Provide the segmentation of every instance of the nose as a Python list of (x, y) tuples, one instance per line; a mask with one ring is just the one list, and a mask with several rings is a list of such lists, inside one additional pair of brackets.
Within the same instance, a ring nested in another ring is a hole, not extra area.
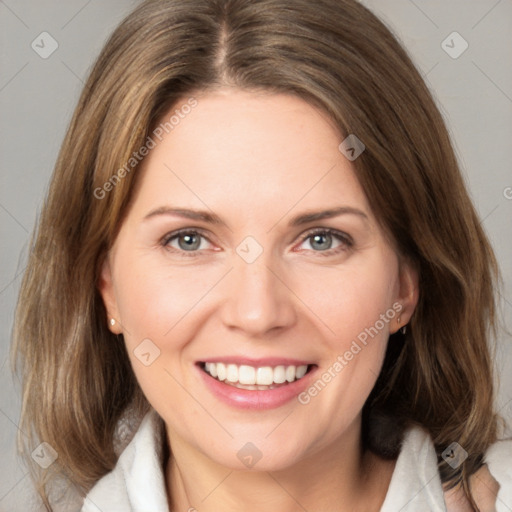
[(223, 323), (229, 328), (238, 330), (246, 336), (260, 338), (272, 332), (274, 334), (292, 326), (296, 320), (296, 311), (293, 292), (287, 285), (284, 274), (273, 269), (282, 267), (274, 265), (264, 252), (257, 260), (251, 263), (246, 262), (234, 254), (234, 268), (230, 273), (226, 289), (227, 299), (223, 304), (222, 315)]

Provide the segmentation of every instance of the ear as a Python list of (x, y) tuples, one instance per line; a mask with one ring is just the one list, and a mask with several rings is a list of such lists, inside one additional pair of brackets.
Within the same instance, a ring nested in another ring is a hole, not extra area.
[(416, 265), (409, 260), (401, 258), (399, 265), (399, 295), (397, 299), (402, 308), (395, 318), (394, 326), (391, 333), (397, 332), (402, 327), (408, 324), (413, 314), (419, 299), (419, 271)]
[[(102, 298), (107, 314), (106, 320), (109, 330), (115, 334), (121, 334), (122, 332), (121, 324), (118, 311), (117, 304), (112, 276), (111, 266), (109, 257), (107, 255), (102, 264), (97, 286)], [(111, 323), (112, 319), (114, 320), (114, 324)]]

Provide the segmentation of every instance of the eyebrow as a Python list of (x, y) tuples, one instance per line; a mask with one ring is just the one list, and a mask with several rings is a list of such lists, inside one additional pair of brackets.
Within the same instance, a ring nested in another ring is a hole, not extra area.
[(350, 214), (358, 216), (367, 221), (369, 220), (367, 214), (357, 208), (346, 206), (320, 211), (307, 212), (292, 218), (289, 223), (290, 226), (298, 226), (316, 221), (335, 217), (346, 214)]
[(164, 206), (151, 211), (145, 216), (143, 220), (147, 220), (153, 217), (163, 215), (171, 215), (175, 216), (217, 225), (226, 225), (224, 221), (217, 215), (204, 210), (197, 210), (181, 208), (176, 208)]
[[(170, 207), (166, 206), (162, 206), (151, 211), (144, 217), (144, 221), (157, 216), (166, 215), (170, 215), (203, 222), (215, 225), (227, 226), (225, 222), (215, 213), (204, 210), (200, 210)], [(331, 218), (346, 214), (356, 215), (367, 221), (369, 220), (367, 214), (361, 210), (348, 206), (343, 206), (326, 210), (318, 211), (311, 211), (303, 213), (292, 218), (289, 223), (289, 227), (294, 227), (325, 219)]]

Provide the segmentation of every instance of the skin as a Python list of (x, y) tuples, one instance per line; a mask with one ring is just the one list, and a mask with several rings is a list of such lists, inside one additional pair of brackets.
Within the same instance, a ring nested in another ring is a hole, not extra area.
[[(387, 490), (394, 465), (360, 449), (361, 410), (381, 368), (389, 334), (408, 322), (418, 301), (418, 276), (399, 256), (384, 235), (355, 176), (352, 163), (337, 149), (343, 138), (325, 115), (296, 96), (226, 89), (195, 95), (199, 103), (145, 158), (130, 207), (104, 265), (99, 285), (109, 316), (117, 320), (111, 331), (123, 334), (132, 365), (143, 392), (165, 422), (172, 455), (165, 468), (171, 510), (230, 511), (295, 510), (328, 511), (379, 510)], [(260, 411), (239, 410), (218, 400), (199, 377), (195, 362), (224, 355), (259, 357), (295, 357), (316, 363), (320, 374), (328, 369), (360, 333), (398, 302), (403, 308), (307, 406), (294, 399), (275, 409)], [(350, 206), (365, 215), (345, 214), (292, 228), (289, 220), (300, 213)], [(225, 226), (164, 214), (146, 215), (161, 207), (200, 209), (220, 216)], [(183, 239), (161, 240), (181, 228), (201, 229), (205, 237), (196, 252), (186, 251)], [(148, 337), (161, 351), (151, 366), (144, 366), (134, 355), (134, 349)], [(264, 252), (250, 265), (235, 250), (250, 234)], [(249, 440), (262, 452), (262, 459), (249, 471), (236, 455)], [(334, 237), (315, 246), (311, 233), (314, 228), (333, 229), (350, 236), (351, 245)]]
[[(470, 477), (470, 486), (473, 498), (480, 512), (495, 512), (497, 496), (500, 487), (498, 483), (491, 474), (486, 463), (481, 468)], [(461, 486), (458, 486), (449, 490), (445, 490), (444, 497), (448, 512), (474, 512), (474, 509), (467, 498)]]

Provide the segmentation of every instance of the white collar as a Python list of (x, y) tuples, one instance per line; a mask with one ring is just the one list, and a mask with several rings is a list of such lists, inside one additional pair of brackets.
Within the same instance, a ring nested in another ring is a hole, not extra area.
[(120, 456), (114, 470), (103, 477), (98, 481), (86, 496), (81, 512), (168, 512), (169, 508), (163, 471), (162, 446), (164, 433), (163, 421), (152, 408), (144, 417), (135, 435)]
[(379, 512), (426, 512), (445, 512), (446, 508), (442, 486), (437, 465), (437, 457), (434, 446), (428, 432), (418, 427), (414, 427), (406, 431), (385, 500)]
[[(136, 433), (119, 458), (114, 470), (100, 479), (86, 496), (81, 512), (169, 512), (163, 467), (163, 452), (164, 422), (152, 408), (143, 419)], [(438, 471), (436, 453), (429, 434), (419, 427), (413, 427), (406, 432), (381, 512), (446, 512), (443, 491)], [(501, 489), (498, 498), (498, 510), (512, 510), (508, 508), (500, 508), (499, 499), (512, 490), (508, 484), (506, 489)], [(512, 454), (512, 441), (504, 441), (509, 455)], [(512, 468), (506, 480), (509, 485), (512, 480)]]

